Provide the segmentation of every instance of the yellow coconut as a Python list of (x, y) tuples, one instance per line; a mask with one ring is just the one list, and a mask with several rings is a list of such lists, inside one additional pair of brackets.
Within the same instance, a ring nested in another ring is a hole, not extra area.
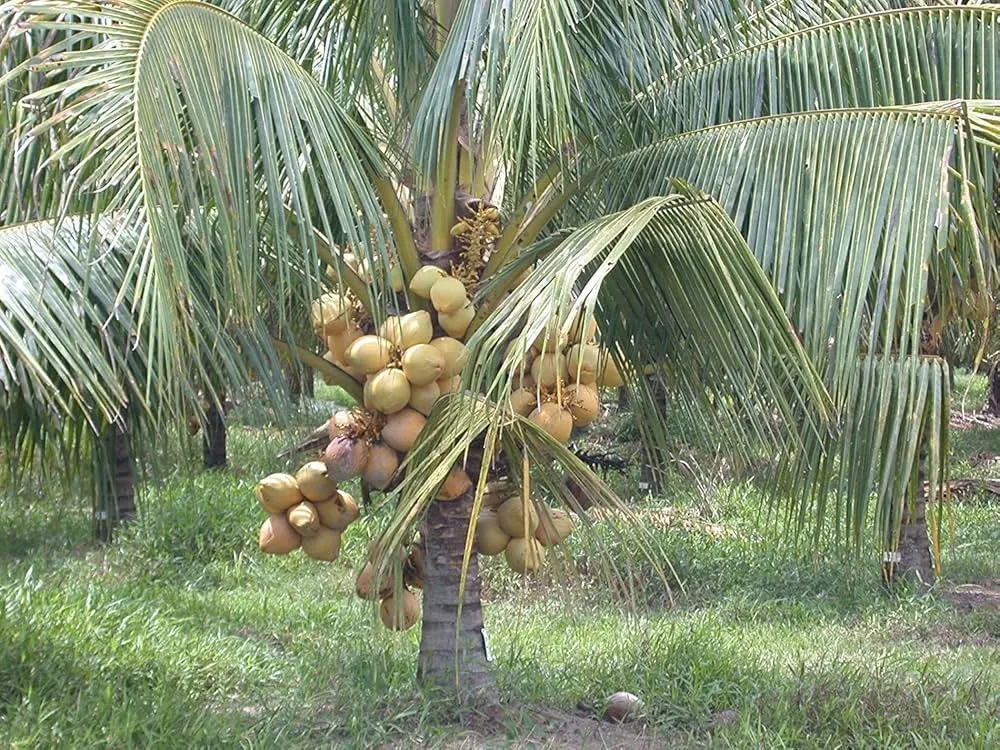
[(441, 394), (440, 388), (437, 382), (432, 382), (425, 386), (412, 386), (409, 406), (425, 416), (429, 415), (435, 403)]
[(392, 585), (389, 575), (380, 580), (378, 586), (374, 586), (374, 567), (371, 562), (367, 562), (359, 574), (356, 579), (355, 590), (357, 596), (362, 599), (368, 600), (381, 599), (387, 596), (391, 593)]
[(313, 504), (307, 501), (304, 501), (294, 506), (288, 510), (286, 514), (290, 524), (301, 536), (306, 537), (313, 536), (321, 525), (319, 516)]
[(571, 384), (564, 389), (564, 396), (567, 400), (568, 408), (572, 418), (573, 426), (582, 427), (592, 423), (600, 416), (600, 402), (597, 388), (593, 385)]
[(316, 504), (315, 508), (323, 525), (334, 530), (343, 531), (351, 523), (359, 517), (359, 509), (356, 500), (348, 493), (338, 490), (330, 500)]
[(540, 523), (534, 534), (535, 539), (545, 546), (550, 546), (558, 544), (565, 540), (572, 532), (574, 525), (572, 519), (566, 511), (560, 508), (545, 508), (540, 515)]
[(601, 363), (602, 368), (599, 376), (597, 380), (598, 385), (605, 387), (619, 387), (624, 385), (624, 380), (614, 361), (606, 351), (602, 352)]
[(303, 496), (294, 477), (286, 473), (276, 473), (268, 476), (259, 481), (255, 488), (255, 493), (262, 507), (269, 513), (281, 513), (303, 500)]
[(505, 558), (510, 568), (515, 571), (524, 574), (532, 573), (538, 570), (544, 561), (545, 555), (545, 548), (533, 537), (527, 538), (512, 538), (505, 549)]
[(461, 375), (455, 375), (454, 377), (448, 378), (443, 378), (437, 381), (437, 384), (441, 395), (458, 391), (461, 386)]
[(389, 416), (381, 432), (381, 437), (384, 442), (393, 449), (404, 453), (410, 450), (418, 435), (426, 423), (426, 418), (414, 409), (406, 408)]
[(466, 472), (458, 466), (453, 466), (441, 487), (438, 491), (437, 500), (442, 501), (452, 501), (458, 499), (473, 486), (471, 480)]
[(435, 283), (444, 278), (448, 277), (447, 272), (442, 269), (435, 266), (425, 265), (418, 269), (410, 281), (409, 289), (417, 296), (425, 299), (429, 299), (431, 289)]
[(380, 325), (379, 334), (401, 349), (405, 349), (418, 344), (426, 344), (431, 340), (433, 333), (433, 325), (429, 312), (420, 310), (401, 316), (390, 316)]
[(327, 423), (328, 435), (331, 440), (339, 435), (343, 434), (356, 426), (356, 416), (352, 410), (346, 409), (335, 412), (330, 418)]
[(439, 349), (429, 344), (417, 344), (406, 349), (403, 354), (402, 361), (402, 370), (412, 385), (419, 386), (424, 386), (434, 382), (444, 376), (445, 364), (444, 356)]
[(531, 376), (541, 387), (549, 389), (555, 388), (557, 381), (565, 381), (567, 372), (565, 356), (558, 353), (545, 353), (536, 358), (531, 367)]
[(440, 313), (455, 313), (468, 303), (465, 285), (458, 279), (450, 276), (439, 280), (430, 289), (430, 299), (436, 311)]
[(563, 338), (560, 333), (560, 322), (558, 318), (551, 318), (543, 330), (538, 334), (533, 342), (532, 347), (538, 352), (553, 353), (562, 348), (563, 342)]
[(308, 500), (315, 503), (326, 501), (334, 495), (337, 489), (336, 482), (329, 478), (326, 463), (319, 461), (313, 461), (305, 464), (296, 472), (295, 478), (301, 493)]
[(573, 427), (573, 419), (571, 413), (555, 402), (547, 402), (542, 404), (529, 415), (529, 419), (544, 430), (558, 442), (565, 443), (569, 440)]
[(495, 511), (490, 510), (480, 514), (476, 529), (476, 538), (478, 552), (485, 555), (497, 555), (504, 551), (511, 538), (500, 526), (498, 516)]
[(349, 300), (333, 292), (324, 294), (312, 303), (311, 313), (312, 325), (314, 331), (328, 335), (339, 333), (346, 329), (352, 310)]
[(390, 281), (390, 285), (394, 292), (402, 292), (404, 287), (404, 277), (401, 268), (397, 265), (393, 265), (390, 269), (389, 279)]
[(386, 628), (399, 631), (408, 629), (414, 625), (420, 616), (420, 605), (415, 595), (403, 588), (396, 596), (390, 595), (383, 599), (379, 608), (380, 619)]
[(375, 444), (370, 447), (368, 460), (362, 476), (368, 484), (377, 489), (383, 490), (388, 486), (399, 464), (398, 454), (389, 446), (382, 444)]
[(451, 313), (439, 312), (438, 317), (438, 321), (441, 327), (452, 337), (460, 339), (464, 336), (475, 316), (476, 310), (471, 302), (467, 302), (463, 307), (456, 311)]
[(588, 316), (584, 317), (582, 311), (578, 311), (574, 317), (569, 329), (568, 336), (568, 341), (575, 344), (580, 343), (588, 344), (594, 340), (597, 332), (597, 324), (594, 316)]
[(364, 386), (364, 403), (366, 408), (386, 414), (390, 414), (400, 410), (406, 406), (410, 398), (411, 392), (410, 385), (403, 371), (397, 368), (387, 368), (369, 377)]
[(303, 538), (302, 548), (306, 555), (314, 559), (326, 561), (333, 561), (337, 559), (341, 545), (341, 534), (321, 525), (311, 537)]
[(442, 377), (451, 377), (457, 375), (461, 372), (468, 360), (468, 351), (463, 343), (452, 337), (439, 337), (431, 340), (430, 345), (434, 347), (442, 354), (445, 364)]
[(509, 405), (514, 412), (522, 416), (528, 416), (537, 406), (536, 391), (520, 388), (513, 391), (509, 398)]
[(368, 334), (360, 337), (351, 344), (345, 351), (345, 360), (348, 365), (360, 369), (369, 374), (377, 373), (387, 366), (393, 355), (393, 346), (390, 341), (380, 336)]
[[(538, 525), (538, 516), (533, 503), (529, 500), (526, 507), (522, 496), (511, 496), (501, 504), (497, 510), (498, 523), (503, 532), (512, 537), (519, 537), (532, 536)], [(525, 527), (525, 510), (527, 510), (527, 527)]]
[(584, 384), (590, 384), (596, 382), (599, 364), (599, 350), (596, 346), (588, 344), (576, 344), (567, 351), (566, 358), (566, 366), (569, 379)]
[(339, 333), (327, 335), (325, 338), (326, 346), (336, 362), (347, 362), (345, 355), (347, 350), (353, 342), (362, 336), (362, 331), (351, 320), (345, 329)]
[(360, 476), (367, 462), (368, 454), (368, 446), (364, 441), (351, 438), (341, 433), (331, 440), (324, 452), (323, 459), (327, 466), (328, 476), (335, 481), (346, 481), (355, 477)]
[(284, 514), (271, 514), (264, 522), (260, 528), (258, 541), (260, 550), (268, 554), (285, 555), (298, 548), (301, 543), (301, 537), (291, 525)]

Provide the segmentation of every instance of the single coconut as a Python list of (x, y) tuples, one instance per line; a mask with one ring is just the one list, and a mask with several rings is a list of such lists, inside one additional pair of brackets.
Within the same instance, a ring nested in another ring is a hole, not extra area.
[(614, 361), (606, 351), (602, 353), (600, 374), (597, 380), (598, 385), (605, 387), (619, 387), (624, 385), (624, 380)]
[(518, 573), (527, 574), (537, 571), (545, 560), (545, 549), (534, 537), (520, 538), (515, 537), (510, 540), (504, 552), (506, 561), (511, 569)]
[(335, 481), (345, 481), (361, 475), (367, 462), (368, 456), (368, 445), (364, 442), (341, 434), (332, 439), (323, 454), (323, 459), (327, 466), (328, 476)]
[(386, 628), (399, 631), (408, 629), (414, 625), (420, 616), (420, 605), (414, 594), (404, 588), (396, 595), (390, 595), (383, 599), (379, 608), (380, 619)]
[(600, 417), (600, 402), (597, 388), (593, 385), (571, 384), (564, 389), (564, 393), (572, 419), (573, 425), (577, 427), (582, 427), (590, 424)]
[(415, 588), (423, 589), (424, 585), (424, 552), (422, 547), (418, 544), (411, 547), (406, 561), (403, 567), (403, 581), (405, 585)]
[[(512, 496), (503, 502), (497, 510), (497, 519), (502, 531), (511, 537), (519, 538), (532, 536), (537, 528), (539, 522), (537, 513), (530, 499), (526, 503), (522, 497)], [(527, 509), (527, 525), (525, 521), (525, 513)]]
[(454, 313), (468, 303), (465, 286), (460, 280), (453, 277), (448, 277), (438, 280), (430, 289), (430, 300), (436, 311), (440, 313)]
[(440, 268), (430, 265), (425, 265), (418, 269), (410, 281), (409, 288), (416, 296), (426, 299), (430, 297), (431, 288), (440, 280), (448, 277), (447, 272)]
[(303, 500), (303, 496), (294, 477), (286, 473), (274, 473), (260, 480), (255, 487), (255, 493), (262, 507), (269, 513), (281, 513)]
[(412, 386), (410, 400), (407, 404), (412, 408), (425, 416), (430, 414), (434, 404), (441, 395), (440, 387), (436, 381), (423, 386)]
[(547, 389), (554, 389), (558, 381), (565, 381), (567, 373), (565, 356), (558, 353), (547, 353), (537, 357), (531, 365), (531, 376), (536, 383)]
[(576, 344), (567, 351), (566, 358), (566, 366), (568, 375), (570, 379), (583, 384), (590, 384), (596, 381), (599, 364), (599, 350), (596, 346), (588, 344)]
[(427, 344), (433, 336), (433, 325), (430, 315), (427, 311), (420, 310), (401, 316), (392, 316), (386, 319), (380, 328), (380, 335), (387, 339), (402, 350), (420, 344)]
[(495, 511), (490, 510), (481, 513), (478, 519), (476, 530), (477, 551), (485, 555), (497, 555), (505, 550), (511, 538), (500, 526), (498, 515)]
[(582, 343), (587, 344), (594, 340), (597, 332), (597, 323), (593, 316), (584, 316), (582, 310), (577, 312), (572, 321), (569, 330), (567, 339), (571, 343)]
[(535, 391), (523, 388), (519, 388), (511, 393), (509, 400), (510, 408), (517, 414), (524, 416), (528, 416), (537, 406), (537, 400)]
[(444, 362), (443, 377), (451, 377), (459, 374), (467, 363), (469, 355), (467, 348), (463, 343), (452, 337), (439, 337), (431, 340), (430, 345), (436, 348), (442, 355)]
[(311, 537), (303, 538), (302, 548), (306, 555), (314, 559), (326, 561), (333, 561), (337, 559), (341, 545), (341, 533), (321, 525)]
[(367, 600), (382, 599), (390, 594), (392, 587), (391, 580), (387, 577), (379, 581), (379, 585), (373, 588), (374, 580), (374, 567), (371, 562), (367, 562), (359, 574), (356, 579), (355, 590), (356, 594), (359, 598)]
[(294, 506), (287, 511), (287, 515), (289, 522), (296, 532), (303, 537), (309, 537), (315, 534), (319, 529), (321, 525), (320, 518), (313, 504), (307, 501), (305, 501)]
[(377, 489), (384, 490), (390, 483), (399, 463), (398, 454), (390, 447), (381, 443), (370, 446), (369, 457), (363, 473), (363, 478), (368, 484)]
[(536, 337), (532, 344), (532, 348), (538, 352), (553, 353), (562, 348), (563, 341), (560, 332), (560, 322), (558, 317), (554, 317), (547, 323), (545, 327)]
[(335, 363), (342, 362), (346, 364), (347, 362), (345, 355), (346, 351), (356, 340), (362, 336), (362, 332), (357, 326), (350, 322), (345, 330), (336, 334), (327, 335), (325, 338), (326, 345)]
[(476, 310), (474, 306), (471, 302), (466, 302), (466, 304), (457, 311), (450, 313), (440, 312), (438, 315), (438, 321), (441, 327), (452, 337), (460, 339), (464, 336), (475, 316)]
[(460, 375), (454, 375), (456, 376), (443, 378), (436, 381), (441, 395), (458, 391), (461, 386), (462, 380)]
[(429, 344), (419, 344), (406, 348), (402, 357), (402, 370), (412, 385), (419, 386), (425, 386), (436, 381), (444, 375), (445, 367), (444, 357), (439, 349)]
[(626, 692), (616, 692), (607, 698), (605, 702), (605, 710), (603, 716), (607, 721), (621, 723), (636, 718), (643, 710), (643, 704), (639, 696)]
[(410, 385), (403, 371), (397, 368), (388, 368), (378, 372), (367, 380), (364, 387), (364, 403), (367, 408), (386, 414), (391, 414), (404, 408), (410, 399), (411, 391)]
[(571, 413), (555, 402), (547, 402), (542, 404), (529, 415), (529, 420), (540, 427), (558, 442), (565, 444), (570, 438), (573, 427), (573, 419)]
[(349, 346), (345, 353), (345, 361), (351, 366), (370, 374), (376, 373), (388, 366), (393, 354), (393, 346), (390, 341), (380, 336), (369, 334), (360, 337)]
[(387, 445), (396, 450), (404, 453), (410, 450), (420, 432), (426, 423), (426, 418), (414, 409), (405, 408), (387, 417), (381, 432), (381, 438)]
[(358, 505), (353, 496), (340, 490), (338, 490), (331, 499), (314, 505), (323, 526), (342, 532), (351, 523), (359, 517), (359, 510)]
[(312, 327), (318, 335), (330, 335), (340, 333), (346, 329), (352, 310), (349, 300), (333, 292), (324, 294), (312, 303), (311, 311)]
[(328, 435), (331, 440), (339, 435), (344, 434), (349, 430), (354, 428), (357, 423), (356, 416), (352, 410), (341, 410), (334, 413), (327, 422)]
[(496, 509), (516, 492), (515, 488), (508, 482), (503, 481), (497, 482), (488, 482), (485, 488), (482, 500), (483, 506), (487, 508)]
[(307, 500), (317, 503), (330, 499), (335, 493), (337, 489), (336, 482), (329, 478), (326, 463), (319, 461), (313, 461), (305, 464), (296, 472), (295, 478), (301, 493)]
[(468, 475), (464, 470), (457, 466), (453, 466), (450, 471), (444, 482), (438, 490), (437, 500), (442, 501), (453, 501), (459, 498), (473, 486), (472, 482)]
[[(369, 541), (367, 549), (367, 556), (369, 561), (373, 563), (377, 562), (382, 555), (384, 541), (381, 537), (377, 537)], [(407, 553), (402, 544), (396, 546), (393, 556), (397, 562), (403, 563), (407, 558)]]
[(540, 515), (539, 527), (534, 531), (534, 536), (542, 545), (549, 546), (558, 544), (565, 540), (571, 533), (574, 527), (572, 519), (566, 511), (560, 508), (544, 508)]
[(297, 549), (301, 543), (301, 538), (289, 522), (284, 514), (271, 514), (264, 522), (260, 528), (258, 541), (260, 550), (268, 554), (285, 555)]

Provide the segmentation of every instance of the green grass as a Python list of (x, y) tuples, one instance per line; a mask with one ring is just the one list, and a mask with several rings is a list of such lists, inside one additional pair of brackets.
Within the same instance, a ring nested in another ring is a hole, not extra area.
[[(230, 472), (199, 472), (195, 450), (173, 457), (174, 468), (162, 466), (141, 500), (141, 518), (108, 548), (92, 543), (87, 502), (30, 486), (0, 496), (0, 747), (368, 747), (459, 742), (464, 731), (446, 707), (418, 695), (413, 678), (419, 629), (392, 635), (376, 624), (371, 607), (352, 596), (353, 576), (378, 519), (352, 525), (339, 561), (324, 565), (298, 555), (275, 559), (257, 554), (254, 535), (262, 516), (250, 493), (256, 477), (287, 466), (273, 457), (316, 421), (309, 405), (284, 433), (261, 412), (230, 431)], [(657, 532), (684, 584), (674, 605), (650, 569), (639, 566), (641, 607), (634, 609), (586, 574), (556, 591), (550, 575), (524, 583), (495, 563), (485, 565), (487, 620), (502, 698), (512, 706), (571, 712), (616, 690), (630, 690), (644, 699), (652, 731), (671, 744), (749, 747), (988, 747), (1000, 745), (1000, 611), (956, 609), (940, 594), (922, 598), (884, 592), (870, 557), (844, 556), (825, 541), (819, 550), (777, 539), (751, 485), (726, 487), (711, 499), (717, 522), (736, 533), (726, 539), (669, 528)], [(946, 573), (951, 583), (1000, 579), (1000, 530), (994, 505), (966, 501), (951, 508)], [(705, 498), (682, 479), (672, 477), (668, 503), (693, 512)], [(506, 730), (495, 729), (489, 744), (501, 746), (532, 730), (527, 713), (514, 711)], [(601, 537), (622, 561), (633, 553), (627, 532)], [(576, 539), (567, 549), (575, 564), (587, 563), (585, 539)], [(717, 716), (731, 710), (732, 723), (719, 724)], [(616, 480), (627, 492), (632, 478)]]

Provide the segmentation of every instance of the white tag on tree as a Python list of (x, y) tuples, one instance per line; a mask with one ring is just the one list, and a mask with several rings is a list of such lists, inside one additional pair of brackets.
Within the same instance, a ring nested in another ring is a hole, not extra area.
[(483, 627), (481, 630), (483, 641), (485, 657), (488, 663), (493, 661), (493, 657), (490, 646), (489, 638), (486, 630)]

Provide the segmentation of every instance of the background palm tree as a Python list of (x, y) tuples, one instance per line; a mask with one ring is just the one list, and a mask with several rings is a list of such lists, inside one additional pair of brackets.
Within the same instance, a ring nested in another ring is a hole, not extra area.
[[(574, 455), (525, 422), (496, 407), (524, 350), (555, 319), (566, 325), (578, 310), (596, 314), (603, 342), (628, 378), (643, 439), (663, 447), (669, 438), (651, 386), (638, 373), (653, 362), (677, 407), (725, 432), (731, 445), (782, 446), (789, 519), (801, 525), (836, 512), (844, 538), (861, 543), (873, 504), (877, 538), (893, 554), (905, 508), (915, 509), (924, 477), (933, 502), (943, 475), (948, 403), (946, 367), (919, 354), (924, 324), (962, 314), (994, 289), (993, 206), (998, 128), (998, 7), (990, 5), (906, 7), (899, 3), (454, 2), (355, 1), (209, 3), (129, 0), (114, 4), (39, 0), (4, 5), (9, 46), (26, 30), (47, 42), (2, 79), (19, 104), (9, 118), (15, 155), (46, 141), (42, 219), (114, 217), (132, 230), (122, 298), (144, 347), (142, 391), (174, 405), (190, 390), (183, 364), (239, 376), (247, 352), (266, 364), (270, 345), (254, 324), (270, 299), (305, 308), (323, 284), (323, 262), (364, 303), (375, 323), (411, 299), (387, 293), (393, 262), (409, 277), (422, 262), (448, 264), (457, 252), (450, 230), (476, 200), (501, 205), (504, 225), (480, 277), (465, 396), (442, 399), (409, 458), (386, 541), (406, 540), (419, 520), (446, 564), (428, 572), (422, 667), (425, 675), (465, 692), (487, 691), (469, 523), (479, 507), (476, 492), (446, 511), (431, 502), (451, 463), (465, 456), (470, 473), (486, 480), (494, 454), (516, 467), (527, 455), (535, 484), (572, 506), (562, 481), (567, 472), (599, 504), (616, 504), (614, 496)], [(276, 338), (357, 395), (361, 390), (348, 374), (310, 357), (280, 311)], [(13, 195), (26, 200), (37, 161), (12, 159)], [(833, 442), (821, 425), (827, 404), (812, 367), (826, 383), (842, 430)], [(346, 266), (339, 250), (350, 246), (375, 272), (365, 281)], [(17, 86), (30, 75), (44, 76), (41, 87)], [(466, 644), (455, 671), (455, 643)]]

